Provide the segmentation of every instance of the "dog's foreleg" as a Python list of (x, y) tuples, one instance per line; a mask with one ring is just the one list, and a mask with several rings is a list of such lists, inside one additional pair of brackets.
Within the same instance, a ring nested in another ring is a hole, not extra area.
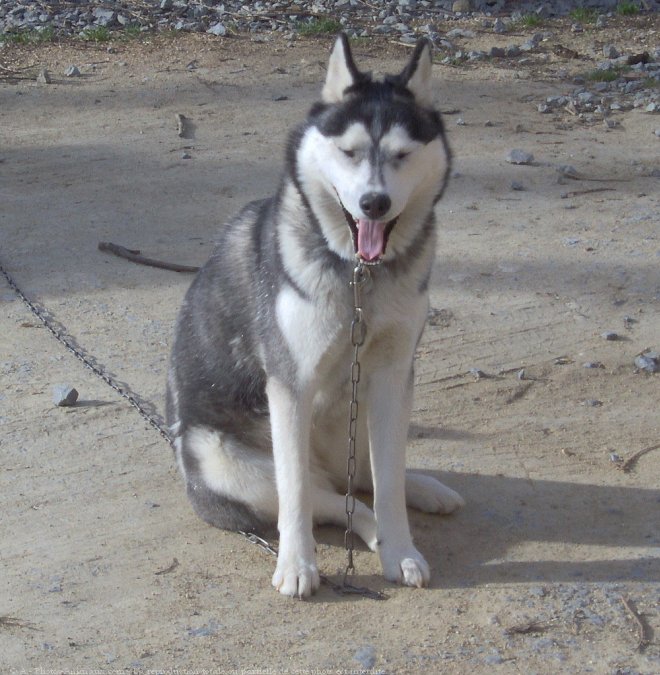
[(419, 587), (427, 585), (430, 578), (429, 565), (412, 543), (406, 508), (406, 494), (405, 449), (412, 404), (412, 369), (405, 371), (399, 367), (392, 366), (378, 370), (371, 376), (368, 389), (368, 423), (370, 443), (370, 454), (374, 487), (374, 506), (377, 528), (377, 546), (385, 578), (391, 581)]
[(316, 565), (315, 546), (312, 529), (313, 513), (309, 464), (309, 446), (311, 423), (311, 396), (299, 396), (278, 379), (270, 378), (266, 387), (269, 404), (276, 480), (279, 504), (278, 525), (280, 536), (278, 559), (272, 583), (280, 593), (290, 596), (307, 597), (319, 587), (319, 573)]

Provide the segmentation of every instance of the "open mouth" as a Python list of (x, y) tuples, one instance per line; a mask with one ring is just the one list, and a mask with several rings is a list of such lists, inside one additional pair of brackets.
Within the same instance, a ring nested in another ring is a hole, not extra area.
[(355, 254), (366, 262), (373, 263), (379, 262), (385, 254), (389, 236), (399, 216), (389, 221), (382, 221), (359, 218), (354, 218), (350, 212), (341, 204), (347, 223), (351, 231)]

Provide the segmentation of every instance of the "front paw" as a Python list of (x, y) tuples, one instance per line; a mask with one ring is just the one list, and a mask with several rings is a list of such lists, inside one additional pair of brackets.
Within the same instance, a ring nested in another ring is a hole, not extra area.
[(304, 598), (311, 596), (318, 589), (320, 582), (320, 577), (314, 557), (308, 558), (300, 556), (285, 556), (279, 554), (276, 569), (272, 579), (273, 586), (282, 594), (286, 596)]
[(384, 576), (388, 581), (405, 585), (421, 588), (427, 586), (430, 580), (430, 569), (428, 564), (424, 558), (414, 546), (404, 550), (388, 550), (383, 547), (379, 548), (380, 557), (383, 570)]

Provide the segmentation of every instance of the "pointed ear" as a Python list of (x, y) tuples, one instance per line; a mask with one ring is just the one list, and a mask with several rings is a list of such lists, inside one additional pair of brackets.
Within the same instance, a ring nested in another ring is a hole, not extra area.
[(413, 95), (417, 103), (422, 106), (431, 107), (433, 102), (433, 98), (431, 89), (432, 69), (432, 54), (430, 41), (426, 39), (422, 39), (417, 43), (409, 63), (399, 76), (400, 80), (404, 85)]
[(343, 98), (345, 90), (354, 84), (359, 80), (361, 75), (354, 62), (350, 49), (348, 38), (344, 33), (340, 33), (336, 41), (329, 60), (326, 80), (322, 92), (322, 98), (323, 102), (331, 104), (339, 103)]

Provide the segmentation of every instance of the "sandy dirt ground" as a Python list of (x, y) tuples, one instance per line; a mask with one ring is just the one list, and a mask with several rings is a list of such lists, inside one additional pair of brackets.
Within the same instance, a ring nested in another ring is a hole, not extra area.
[[(624, 459), (659, 443), (658, 377), (635, 371), (634, 357), (647, 348), (660, 349), (660, 267), (657, 117), (635, 110), (619, 114), (613, 131), (562, 112), (541, 116), (535, 106), (547, 96), (573, 90), (557, 73), (590, 70), (594, 61), (551, 58), (546, 62), (434, 66), (435, 86), (456, 158), (452, 186), (438, 209), (440, 236), (431, 293), (432, 315), (417, 358), (415, 405), (409, 445), (409, 465), (437, 475), (464, 495), (467, 506), (450, 518), (410, 513), (415, 540), (433, 567), (432, 587), (422, 591), (384, 583), (375, 556), (362, 547), (356, 557), (358, 581), (387, 594), (387, 601), (338, 596), (326, 585), (307, 603), (281, 597), (269, 586), (275, 559), (237, 534), (213, 530), (192, 514), (169, 447), (132, 407), (62, 348), (0, 277), (0, 491), (1, 495), (0, 658), (2, 672), (199, 673), (659, 673), (660, 451), (648, 451), (625, 473), (612, 460), (612, 453)], [(305, 114), (320, 88), (330, 40), (265, 41), (187, 37), (108, 45), (12, 47), (2, 53), (15, 67), (48, 68), (54, 82), (41, 86), (32, 79), (0, 82), (0, 261), (28, 296), (43, 305), (99, 363), (162, 411), (166, 366), (175, 314), (191, 277), (136, 265), (97, 251), (98, 241), (114, 241), (150, 256), (190, 264), (202, 264), (223, 221), (247, 201), (270, 194), (277, 183), (286, 131)], [(398, 68), (409, 52), (406, 47), (366, 41), (356, 44), (356, 58), (374, 70)], [(322, 527), (317, 534), (320, 569), (334, 579), (344, 563), (341, 530)], [(62, 382), (77, 387), (81, 401), (73, 408), (55, 408), (51, 389)], [(513, 147), (534, 152), (533, 166), (513, 166), (504, 160)], [(177, 137), (176, 113), (192, 121), (193, 138)], [(574, 165), (582, 180), (560, 179), (558, 165)], [(591, 38), (566, 34), (558, 38), (573, 47)], [(63, 77), (69, 64), (79, 65), (81, 78)], [(641, 616), (641, 629), (624, 601)]]

